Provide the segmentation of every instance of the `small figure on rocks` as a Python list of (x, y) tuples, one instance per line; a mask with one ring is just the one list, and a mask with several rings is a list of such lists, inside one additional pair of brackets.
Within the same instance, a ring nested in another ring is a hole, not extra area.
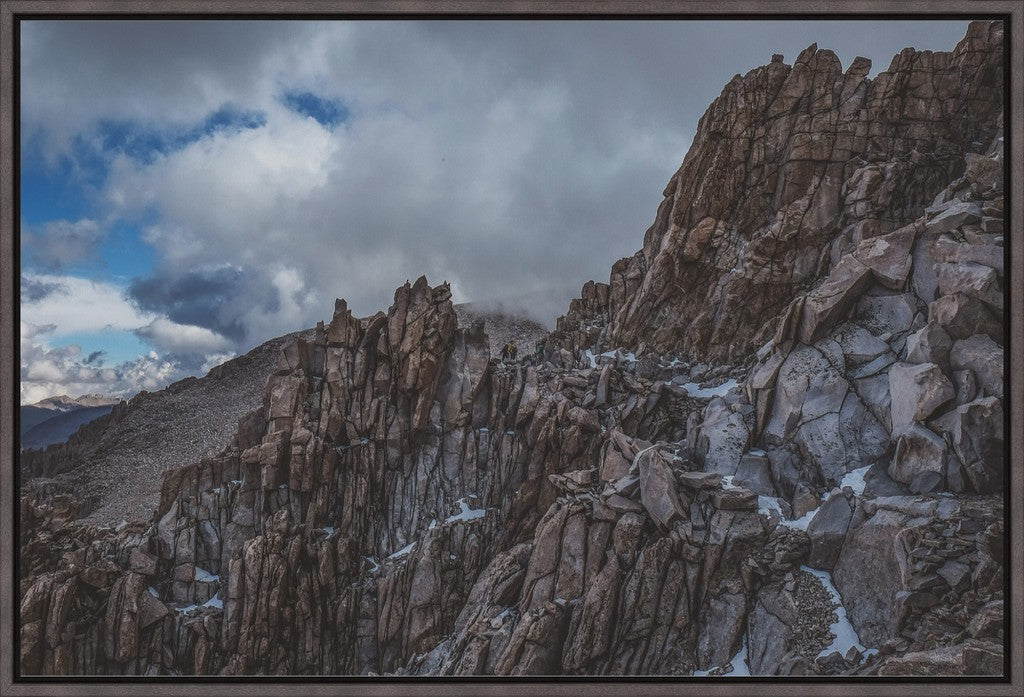
[(512, 342), (508, 342), (502, 347), (501, 358), (502, 362), (516, 362), (517, 346)]

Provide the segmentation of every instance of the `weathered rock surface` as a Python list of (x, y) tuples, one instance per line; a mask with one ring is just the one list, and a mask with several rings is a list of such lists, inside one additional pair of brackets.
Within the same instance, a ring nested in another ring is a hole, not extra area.
[[(977, 156), (974, 143), (989, 145), (1000, 127), (1001, 28), (995, 23), (976, 23), (952, 53), (901, 52), (884, 72), (869, 80), (870, 62), (858, 57), (844, 72), (834, 52), (810, 46), (790, 66), (780, 60), (735, 77), (701, 119), (691, 149), (665, 189), (663, 201), (638, 253), (613, 265), (608, 284), (589, 284), (559, 324), (556, 339), (570, 350), (576, 347), (645, 345), (661, 353), (673, 352), (699, 360), (743, 360), (785, 324), (793, 297), (822, 278), (832, 265), (830, 281), (807, 295), (798, 333), (804, 343), (814, 343), (869, 281), (901, 289), (916, 262), (921, 217), (938, 192), (964, 172), (964, 153)], [(998, 306), (1001, 290), (987, 269), (958, 263), (914, 282), (963, 289), (969, 299)], [(986, 218), (980, 204), (959, 198), (928, 221), (930, 239)], [(980, 191), (1001, 189), (1001, 167), (980, 158), (966, 172)]]

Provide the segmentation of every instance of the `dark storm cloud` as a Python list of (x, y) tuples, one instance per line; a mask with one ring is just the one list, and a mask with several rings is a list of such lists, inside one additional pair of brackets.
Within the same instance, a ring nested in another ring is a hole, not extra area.
[[(278, 299), (265, 281), (253, 283), (255, 277), (260, 277), (258, 271), (248, 275), (244, 269), (231, 266), (220, 266), (211, 268), (198, 268), (167, 276), (161, 275), (133, 280), (128, 290), (129, 297), (140, 310), (166, 316), (175, 323), (209, 329), (234, 341), (242, 341), (246, 336), (246, 329), (240, 320), (241, 312), (231, 312), (242, 303), (247, 310), (253, 306), (272, 312), (278, 307)], [(151, 338), (152, 334), (140, 329), (143, 338)]]
[[(450, 279), (458, 299), (492, 301), (529, 296), (529, 308), (548, 321), (565, 308), (569, 297), (588, 279), (606, 280), (612, 262), (638, 249), (670, 176), (682, 160), (701, 114), (729, 80), (783, 53), (789, 63), (811, 42), (835, 50), (845, 65), (863, 54), (881, 71), (904, 46), (948, 51), (964, 33), (966, 22), (760, 21), (737, 22), (546, 22), (38, 23), (25, 24), (24, 120), (56, 152), (75, 134), (90, 133), (102, 143), (97, 124), (112, 119), (156, 123), (202, 122), (224, 104), (265, 117), (256, 127), (211, 133), (148, 162), (118, 162), (110, 174), (105, 193), (117, 213), (156, 212), (145, 237), (158, 253), (159, 276), (135, 283), (130, 292), (140, 307), (239, 341), (255, 342), (329, 317), (334, 296), (346, 297), (359, 315), (388, 305), (396, 285), (425, 273), (433, 283)], [(168, 337), (168, 328), (153, 324), (148, 335)]]
[(58, 282), (52, 282), (29, 278), (23, 276), (20, 280), (20, 297), (21, 302), (36, 302), (45, 298), (55, 293), (66, 293), (68, 289), (66, 285)]

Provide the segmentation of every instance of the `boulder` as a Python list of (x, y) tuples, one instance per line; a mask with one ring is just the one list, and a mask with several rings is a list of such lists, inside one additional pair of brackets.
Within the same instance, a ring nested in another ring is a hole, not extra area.
[(857, 303), (855, 315), (861, 322), (865, 326), (877, 335), (886, 334), (895, 335), (904, 334), (913, 330), (914, 319), (918, 312), (918, 302), (916, 296), (912, 293), (900, 294), (866, 295)]
[(899, 290), (903, 288), (911, 268), (911, 251), (919, 228), (915, 223), (888, 234), (864, 240), (853, 253), (854, 257), (871, 270), (878, 283), (892, 290)]
[(1004, 473), (1004, 427), (1002, 401), (995, 397), (985, 397), (959, 406), (935, 419), (931, 425), (937, 431), (947, 435), (951, 443), (955, 459), (950, 457), (950, 487), (954, 486), (955, 477), (960, 475), (951, 471), (956, 467), (962, 474), (964, 486), (969, 485), (973, 491), (984, 494), (999, 492), (1002, 488)]
[(713, 497), (714, 506), (719, 509), (726, 510), (755, 510), (758, 506), (758, 499), (757, 494), (747, 489), (740, 487), (729, 487), (714, 492)]
[(952, 372), (952, 380), (956, 393), (955, 404), (959, 406), (974, 400), (978, 393), (977, 380), (972, 370), (958, 370)]
[(845, 496), (836, 491), (821, 506), (812, 518), (807, 527), (807, 533), (810, 540), (810, 547), (807, 562), (813, 568), (831, 571), (839, 556), (853, 513), (853, 506)]
[(940, 407), (954, 398), (955, 392), (952, 384), (945, 376), (939, 366), (933, 363), (914, 364), (906, 363), (895, 363), (889, 372), (892, 425), (892, 433), (897, 435), (907, 430), (913, 423), (925, 420)]
[(846, 360), (856, 364), (869, 362), (877, 358), (889, 350), (889, 345), (860, 325), (850, 322), (839, 325), (833, 333), (833, 337), (839, 345)]
[(742, 456), (733, 481), (735, 485), (743, 487), (752, 491), (759, 495), (776, 497), (777, 493), (772, 483), (770, 462), (765, 454), (746, 453)]
[(949, 353), (950, 366), (954, 371), (971, 370), (977, 384), (983, 391), (983, 396), (1003, 397), (1004, 385), (1004, 349), (987, 335), (979, 334), (954, 342)]
[(1004, 272), (1004, 247), (994, 244), (982, 244), (966, 242), (959, 242), (949, 238), (941, 238), (931, 242), (931, 251), (935, 262), (942, 262), (954, 264), (971, 263), (983, 265), (995, 270), (998, 276), (1002, 276)]
[(899, 512), (880, 508), (862, 523), (853, 527), (842, 547), (833, 572), (833, 582), (843, 598), (848, 616), (862, 643), (867, 646), (878, 646), (898, 633), (902, 618), (896, 613), (897, 595), (904, 587), (901, 570), (903, 547), (897, 537), (908, 528), (908, 516)]
[(679, 475), (678, 479), (680, 483), (689, 488), (697, 490), (708, 489), (713, 489), (719, 486), (723, 478), (721, 474), (713, 472), (708, 472), (695, 471), (691, 472), (685, 472)]
[(811, 344), (819, 339), (841, 319), (845, 317), (857, 299), (868, 287), (872, 279), (872, 270), (853, 255), (848, 255), (834, 268), (824, 283), (807, 294), (803, 306), (799, 329), (799, 339), (806, 344)]
[(996, 311), (1001, 312), (1003, 308), (1003, 290), (995, 270), (987, 266), (969, 262), (961, 263), (940, 263), (935, 265), (935, 270), (939, 294), (943, 296), (959, 292), (978, 299)]
[(899, 435), (892, 461), (888, 469), (889, 476), (894, 480), (907, 485), (911, 492), (919, 494), (931, 493), (942, 489), (945, 482), (946, 473), (947, 449), (945, 441), (929, 429), (917, 423), (913, 423)]
[(928, 235), (937, 235), (950, 232), (965, 225), (980, 222), (982, 215), (981, 207), (977, 203), (964, 201), (957, 201), (927, 220), (926, 227)]
[(925, 326), (908, 336), (906, 346), (907, 355), (905, 360), (909, 363), (935, 363), (945, 370), (949, 365), (949, 353), (953, 342), (947, 333), (938, 322), (930, 321)]
[(750, 433), (741, 413), (734, 411), (722, 398), (712, 398), (704, 412), (704, 418), (696, 432), (694, 443), (694, 457), (706, 471), (716, 472), (723, 475), (734, 475), (743, 452), (747, 449)]
[(977, 334), (986, 334), (997, 342), (1003, 342), (1004, 329), (1003, 324), (997, 316), (976, 297), (962, 292), (954, 292), (929, 303), (928, 319), (941, 325), (953, 339), (964, 339)]
[(641, 503), (655, 522), (665, 528), (669, 528), (674, 520), (683, 516), (685, 512), (679, 497), (675, 478), (669, 465), (656, 450), (650, 450), (638, 456)]

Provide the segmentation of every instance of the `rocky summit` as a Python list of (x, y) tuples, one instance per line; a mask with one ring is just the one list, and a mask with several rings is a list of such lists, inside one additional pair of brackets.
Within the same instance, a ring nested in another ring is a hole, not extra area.
[[(501, 361), (482, 321), (453, 308), (447, 284), (406, 283), (388, 310), (360, 321), (340, 299), (329, 322), (284, 343), (257, 402), (217, 453), (182, 460), (163, 473), (158, 502), (144, 515), (111, 528), (80, 518), (77, 499), (55, 487), (25, 487), (20, 505), (20, 669), (24, 675), (689, 675), (868, 676), (1000, 675), (1004, 664), (1004, 265), (1001, 23), (976, 22), (951, 53), (904, 51), (874, 79), (862, 58), (843, 71), (834, 53), (811, 46), (789, 66), (780, 58), (731, 81), (708, 110), (637, 254), (614, 264), (609, 283), (588, 283), (537, 353)], [(532, 342), (532, 329), (512, 328), (505, 340)], [(101, 432), (116, 415), (89, 426)]]

